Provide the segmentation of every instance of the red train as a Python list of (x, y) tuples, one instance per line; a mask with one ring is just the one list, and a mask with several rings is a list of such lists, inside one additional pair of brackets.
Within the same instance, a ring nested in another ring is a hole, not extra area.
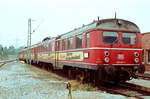
[(82, 27), (75, 29), (67, 33), (60, 35), (56, 37), (44, 39), (41, 43), (36, 44), (31, 47), (31, 49), (26, 48), (20, 52), (19, 53), (19, 58), (20, 60), (29, 61), (30, 58), (28, 56), (29, 51), (27, 50), (30, 50), (31, 58), (32, 63), (36, 63), (40, 65), (43, 64), (48, 64), (44, 66), (47, 68), (59, 69), (63, 69), (70, 77), (76, 77), (82, 80), (86, 80), (105, 81), (109, 81), (120, 82), (132, 79), (132, 78), (136, 78), (135, 74), (138, 70), (138, 69), (143, 73), (145, 68), (142, 64), (142, 53), (140, 31), (137, 25), (129, 21), (121, 19), (106, 19), (100, 20), (98, 19), (97, 21), (93, 21), (93, 22), (87, 25), (83, 25)]

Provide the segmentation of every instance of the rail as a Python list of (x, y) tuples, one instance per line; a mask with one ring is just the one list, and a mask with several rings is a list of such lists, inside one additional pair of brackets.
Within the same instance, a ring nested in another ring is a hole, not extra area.
[(12, 62), (18, 60), (16, 59), (12, 59), (10, 60), (6, 60), (0, 61), (0, 67), (6, 64), (7, 63)]
[(112, 94), (118, 94), (129, 97), (133, 97), (137, 99), (145, 99), (142, 97), (146, 96), (150, 96), (150, 88), (147, 88), (142, 86), (129, 83), (119, 84), (115, 84), (109, 83), (111, 84), (106, 83), (108, 84), (104, 83), (106, 84), (100, 84), (98, 87), (100, 90), (105, 91)]
[(150, 74), (147, 73), (143, 74), (138, 74), (140, 73), (136, 74), (137, 75), (139, 79), (148, 80), (150, 80)]

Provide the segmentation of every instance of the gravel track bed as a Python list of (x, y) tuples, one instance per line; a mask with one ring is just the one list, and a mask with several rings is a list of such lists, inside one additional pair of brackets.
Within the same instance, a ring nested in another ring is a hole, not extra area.
[[(67, 79), (53, 73), (31, 66), (27, 65), (28, 64), (23, 64), (19, 62), (13, 62), (11, 63), (5, 64), (4, 66), (0, 68), (0, 99), (69, 99), (68, 95), (68, 91), (66, 88), (66, 82), (68, 82), (68, 80)], [(135, 99), (133, 98), (129, 98), (124, 96), (118, 95), (109, 94), (105, 92), (97, 90), (92, 91), (80, 90), (80, 88), (86, 87), (78, 82), (75, 85), (72, 80), (71, 82), (73, 87), (76, 86), (76, 90), (72, 91), (72, 95), (73, 99), (116, 99)]]

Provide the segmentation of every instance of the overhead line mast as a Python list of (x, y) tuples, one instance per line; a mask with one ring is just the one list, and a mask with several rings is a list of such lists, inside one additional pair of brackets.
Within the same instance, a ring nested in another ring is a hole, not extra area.
[(42, 19), (40, 23), (32, 32), (31, 25), (31, 21), (37, 21), (35, 20), (31, 20), (31, 18), (29, 18), (28, 21), (28, 31), (27, 44), (27, 50), (28, 48), (27, 55), (27, 63), (30, 63), (31, 66), (31, 50), (32, 52), (31, 45), (31, 36), (40, 26), (43, 21)]
[(28, 32), (27, 45), (27, 49), (29, 49), (27, 52), (27, 57), (28, 61), (26, 62), (30, 63), (31, 66), (31, 19), (28, 19)]

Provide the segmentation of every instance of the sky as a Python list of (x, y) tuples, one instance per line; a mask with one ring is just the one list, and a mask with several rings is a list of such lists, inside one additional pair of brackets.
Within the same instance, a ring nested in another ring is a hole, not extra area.
[(150, 0), (0, 0), (0, 43), (4, 46), (10, 46), (12, 45), (17, 47), (21, 46), (25, 46), (27, 45), (28, 23), (28, 19), (31, 18), (32, 20), (32, 31), (35, 30), (35, 31), (32, 35), (32, 44), (36, 44), (36, 43), (41, 41), (46, 37), (50, 37), (48, 36), (54, 37), (72, 30), (75, 28), (81, 27), (84, 24), (88, 24), (97, 19), (98, 15), (101, 19), (114, 18), (115, 14), (116, 11), (117, 15), (117, 18), (119, 18), (131, 21), (138, 25), (141, 31), (141, 33), (150, 32), (150, 24), (149, 26), (150, 20)]

